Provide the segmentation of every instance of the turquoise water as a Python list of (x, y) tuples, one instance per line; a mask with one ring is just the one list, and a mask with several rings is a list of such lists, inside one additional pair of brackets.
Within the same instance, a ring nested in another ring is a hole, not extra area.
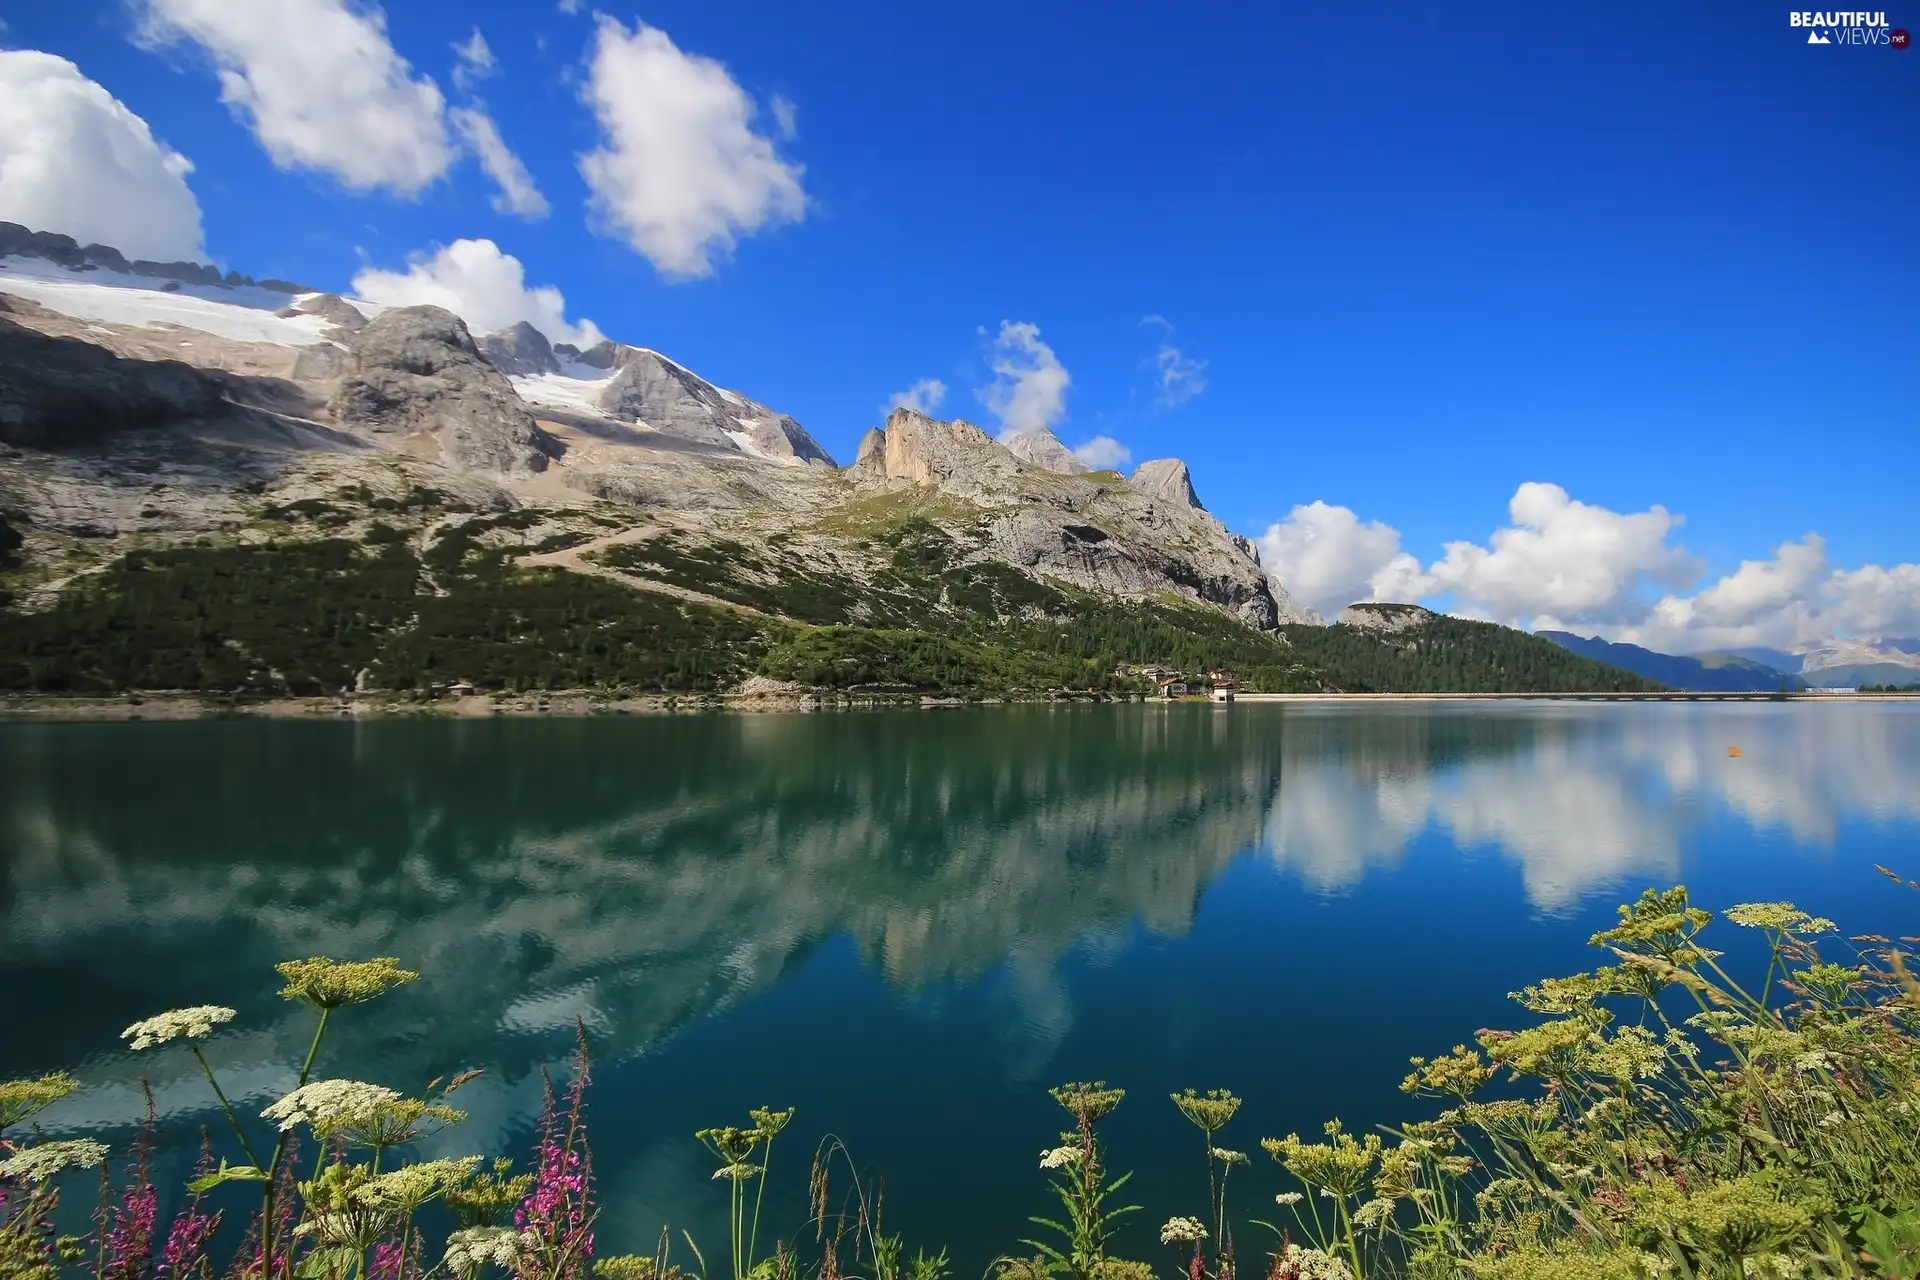
[(885, 1176), (888, 1225), (952, 1250), (968, 1278), (1049, 1209), (1036, 1157), (1062, 1126), (1045, 1086), (1098, 1077), (1133, 1091), (1111, 1123), (1115, 1167), (1137, 1169), (1138, 1231), (1206, 1204), (1199, 1138), (1164, 1097), (1181, 1087), (1231, 1087), (1249, 1102), (1221, 1142), (1256, 1154), (1238, 1189), (1249, 1215), (1285, 1186), (1256, 1143), (1339, 1115), (1360, 1128), (1421, 1113), (1396, 1091), (1407, 1059), (1522, 1020), (1506, 991), (1593, 963), (1584, 939), (1641, 888), (1685, 882), (1703, 906), (1785, 897), (1856, 932), (1920, 934), (1920, 898), (1875, 873), (1876, 862), (1920, 878), (1920, 707), (1876, 705), (1422, 705), (1023, 707), (958, 711), (567, 720), (0, 726), (0, 1077), (67, 1066), (89, 1087), (43, 1115), (50, 1130), (124, 1139), (148, 1077), (177, 1166), (215, 1113), (190, 1055), (118, 1051), (123, 1026), (166, 1007), (222, 1002), (241, 1012), (208, 1055), (253, 1112), (287, 1088), (312, 1024), (274, 996), (276, 959), (395, 954), (426, 977), (380, 1004), (342, 1014), (320, 1070), (409, 1090), (468, 1066), (487, 1072), (459, 1095), (472, 1116), (424, 1154), (524, 1153), (540, 1106), (542, 1070), (564, 1070), (578, 1019), (594, 1045), (594, 1154), (605, 1207), (600, 1251), (649, 1249), (663, 1221), (724, 1251), (723, 1190), (693, 1129), (743, 1121), (750, 1106), (796, 1106), (768, 1202), (773, 1233), (801, 1229), (810, 1147), (836, 1134), (868, 1176)]

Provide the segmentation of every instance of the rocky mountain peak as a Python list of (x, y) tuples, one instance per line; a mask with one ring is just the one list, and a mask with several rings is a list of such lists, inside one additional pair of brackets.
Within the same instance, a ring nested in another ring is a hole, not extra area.
[(890, 413), (883, 431), (883, 476), (920, 485), (942, 486), (969, 493), (982, 493), (1000, 486), (1016, 474), (1020, 465), (1014, 456), (979, 427), (963, 420), (937, 421), (913, 409), (899, 408)]
[(1038, 427), (1015, 432), (1002, 437), (1000, 443), (1017, 457), (1026, 462), (1046, 469), (1069, 474), (1089, 473), (1092, 469), (1075, 454), (1047, 427)]
[(862, 436), (854, 462), (847, 469), (850, 478), (880, 480), (886, 478), (885, 466), (886, 434), (883, 428), (871, 428)]
[(360, 310), (336, 293), (314, 293), (300, 298), (275, 314), (284, 318), (305, 315), (316, 315), (328, 321), (338, 332), (329, 332), (330, 337), (345, 341), (366, 326), (368, 320)]
[(1350, 605), (1336, 617), (1335, 624), (1378, 634), (1396, 634), (1425, 625), (1436, 616), (1427, 608), (1411, 604), (1376, 602), (1363, 602)]
[(508, 375), (530, 375), (560, 372), (560, 367), (554, 351), (543, 333), (527, 321), (521, 321), (509, 328), (486, 334), (477, 342), (481, 353), (495, 368)]
[(655, 351), (604, 342), (582, 354), (580, 362), (618, 370), (594, 399), (598, 409), (616, 419), (644, 425), (654, 431), (708, 447), (799, 464), (835, 465), (829, 454), (795, 420), (714, 385)]
[(336, 418), (344, 424), (383, 434), (422, 434), (434, 439), (447, 459), (462, 469), (510, 474), (543, 471), (559, 446), (539, 430), (506, 376), (484, 359), (463, 321), (445, 309), (428, 305), (384, 310), (354, 336), (348, 348), (347, 367), (331, 404)]
[(1176, 502), (1196, 509), (1205, 510), (1193, 485), (1190, 471), (1186, 463), (1176, 458), (1147, 460), (1138, 465), (1129, 480), (1135, 487), (1169, 502)]

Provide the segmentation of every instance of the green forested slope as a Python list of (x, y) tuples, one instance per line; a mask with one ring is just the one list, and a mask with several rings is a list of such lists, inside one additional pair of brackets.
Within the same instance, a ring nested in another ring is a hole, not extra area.
[[(64, 693), (187, 690), (251, 696), (328, 694), (351, 688), (425, 692), (466, 681), (483, 690), (573, 689), (703, 691), (726, 688), (753, 674), (830, 688), (1034, 694), (1063, 688), (1138, 691), (1142, 682), (1120, 668), (1153, 662), (1191, 671), (1228, 667), (1249, 691), (1530, 691), (1643, 689), (1655, 686), (1514, 630), (1444, 618), (1390, 637), (1342, 627), (1293, 627), (1263, 635), (1221, 612), (1182, 601), (1124, 602), (1039, 581), (1000, 563), (970, 563), (948, 533), (911, 519), (860, 545), (881, 570), (861, 578), (776, 547), (686, 543), (670, 535), (613, 546), (591, 557), (604, 574), (517, 566), (520, 556), (579, 545), (600, 525), (524, 511), (480, 515), (459, 509), (417, 512), (385, 502), (373, 516), (312, 502), (268, 512), (279, 538), (263, 543), (210, 542), (133, 550), (69, 578), (51, 603), (25, 609), (22, 566), (0, 570), (0, 690)], [(727, 602), (704, 604), (641, 587), (650, 580)]]
[(1659, 690), (1662, 686), (1638, 676), (1576, 655), (1547, 640), (1496, 624), (1435, 615), (1419, 626), (1397, 634), (1379, 635), (1344, 626), (1282, 628), (1297, 653), (1336, 675), (1342, 689), (1353, 692), (1642, 692)]

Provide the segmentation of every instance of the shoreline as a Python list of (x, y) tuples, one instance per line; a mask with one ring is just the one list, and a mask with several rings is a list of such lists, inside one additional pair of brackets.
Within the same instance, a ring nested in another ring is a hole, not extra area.
[[(1218, 705), (1199, 698), (1169, 700), (1127, 695), (1087, 695), (1050, 697), (859, 694), (786, 690), (720, 694), (616, 694), (584, 691), (514, 694), (476, 694), (428, 699), (379, 695), (262, 698), (251, 699), (184, 693), (104, 695), (0, 694), (0, 722), (167, 722), (226, 719), (344, 720), (412, 718), (461, 719), (841, 711), (896, 709), (939, 710), (983, 706), (1083, 703)], [(1799, 702), (1832, 704), (1920, 702), (1920, 694), (1726, 693), (1240, 693), (1236, 702), (1270, 704), (1501, 701), (1542, 702)]]

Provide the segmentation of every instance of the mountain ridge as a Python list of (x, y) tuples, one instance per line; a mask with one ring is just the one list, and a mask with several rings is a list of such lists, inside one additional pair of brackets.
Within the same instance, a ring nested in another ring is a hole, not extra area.
[(1573, 652), (1678, 689), (1708, 692), (1759, 692), (1805, 689), (1806, 683), (1794, 675), (1751, 659), (1729, 654), (1686, 656), (1665, 654), (1636, 645), (1609, 642), (1597, 637), (1583, 637), (1564, 631), (1544, 630), (1534, 633)]
[[(1134, 687), (1114, 671), (1131, 661), (1240, 666), (1256, 687), (1340, 688), (1343, 676), (1302, 652), (1288, 633), (1321, 621), (1292, 602), (1251, 544), (1205, 511), (1183, 461), (1154, 459), (1127, 476), (1088, 469), (1049, 433), (1017, 451), (970, 423), (895, 410), (842, 469), (794, 419), (711, 383), (653, 349), (608, 340), (588, 349), (553, 343), (531, 323), (479, 335), (440, 307), (380, 307), (330, 293), (275, 294), (246, 283), (155, 289), (143, 278), (0, 257), (0, 504), (20, 542), (2, 590), (26, 647), (0, 661), (9, 688), (258, 687), (328, 689), (347, 682), (415, 688), (456, 677), (503, 687), (575, 679), (665, 687), (714, 687), (764, 674), (850, 687)], [(338, 618), (336, 635), (308, 647), (260, 627), (300, 607)], [(131, 610), (151, 629), (144, 657), (110, 629)], [(211, 650), (200, 633), (217, 616), (225, 638)]]

